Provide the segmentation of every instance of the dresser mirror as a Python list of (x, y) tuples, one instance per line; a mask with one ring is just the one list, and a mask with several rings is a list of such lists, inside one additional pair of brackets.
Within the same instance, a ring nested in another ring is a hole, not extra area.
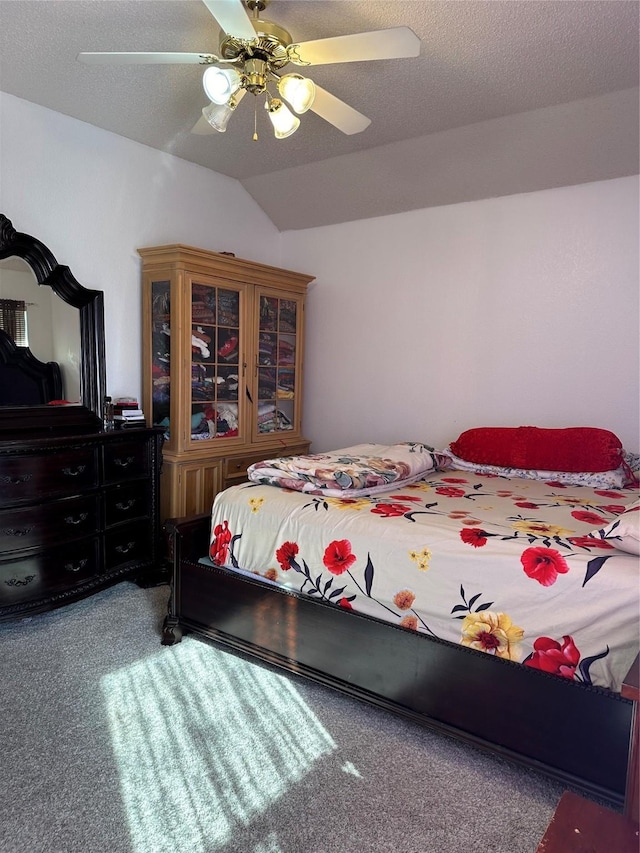
[(16, 330), (5, 319), (0, 330), (0, 433), (26, 430), (94, 431), (100, 428), (105, 381), (103, 292), (88, 289), (78, 283), (68, 267), (60, 265), (49, 249), (35, 237), (16, 231), (9, 219), (0, 213), (0, 310), (18, 310), (18, 314), (24, 313), (25, 328)]

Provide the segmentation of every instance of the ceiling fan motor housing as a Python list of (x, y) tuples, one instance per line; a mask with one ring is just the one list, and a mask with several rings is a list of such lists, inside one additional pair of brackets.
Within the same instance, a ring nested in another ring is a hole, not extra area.
[(280, 69), (290, 62), (287, 47), (293, 42), (290, 33), (282, 27), (269, 21), (258, 19), (254, 19), (252, 23), (256, 31), (257, 40), (249, 45), (242, 40), (229, 35), (222, 40), (220, 47), (220, 54), (222, 58), (229, 60), (236, 60), (245, 64), (252, 59), (262, 60), (267, 65), (269, 70)]

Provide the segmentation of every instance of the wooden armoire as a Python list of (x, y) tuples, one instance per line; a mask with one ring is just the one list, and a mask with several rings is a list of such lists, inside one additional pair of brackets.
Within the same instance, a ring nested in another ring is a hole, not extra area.
[(161, 515), (163, 519), (209, 512), (216, 492), (244, 480), (250, 463), (271, 457), (307, 453), (310, 445), (301, 433), (305, 296), (312, 276), (185, 245), (170, 245), (139, 249), (143, 262), (143, 407), (148, 424), (165, 428), (161, 482)]

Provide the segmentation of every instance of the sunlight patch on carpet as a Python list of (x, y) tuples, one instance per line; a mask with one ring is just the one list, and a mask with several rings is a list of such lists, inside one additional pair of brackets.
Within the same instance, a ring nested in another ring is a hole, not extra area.
[(259, 816), (311, 770), (315, 761), (337, 749), (334, 741), (287, 678), (210, 645), (187, 637), (177, 646), (104, 676), (102, 683), (114, 751), (120, 775), (121, 787), (135, 853), (209, 853), (230, 842), (235, 833)]

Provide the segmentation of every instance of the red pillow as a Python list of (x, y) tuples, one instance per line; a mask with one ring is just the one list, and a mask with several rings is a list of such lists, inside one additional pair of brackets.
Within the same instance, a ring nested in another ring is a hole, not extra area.
[(616, 469), (622, 464), (622, 444), (615, 434), (607, 430), (589, 427), (576, 427), (560, 429), (546, 429), (528, 426), (515, 427), (488, 427), (471, 429), (464, 432), (450, 446), (452, 453), (466, 461), (503, 467), (570, 472), (598, 472)]

